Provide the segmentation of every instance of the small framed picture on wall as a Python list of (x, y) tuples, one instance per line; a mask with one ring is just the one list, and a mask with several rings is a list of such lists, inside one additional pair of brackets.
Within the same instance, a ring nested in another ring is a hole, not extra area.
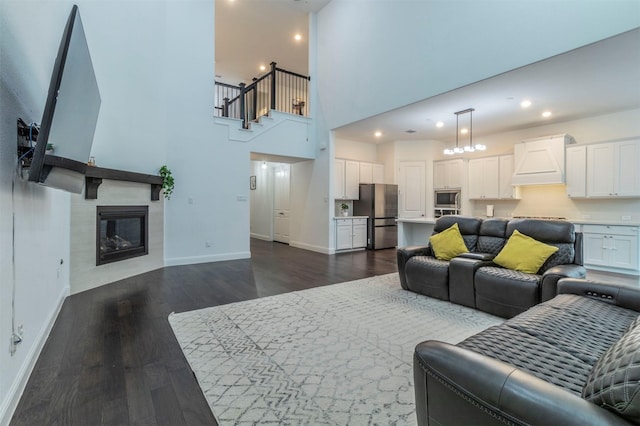
[(250, 190), (255, 190), (256, 188), (256, 176), (254, 175), (252, 176), (250, 176)]

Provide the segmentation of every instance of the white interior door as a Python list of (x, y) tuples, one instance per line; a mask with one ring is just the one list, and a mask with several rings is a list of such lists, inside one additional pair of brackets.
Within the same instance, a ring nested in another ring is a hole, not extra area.
[(418, 161), (400, 161), (399, 166), (399, 185), (398, 189), (399, 195), (399, 217), (406, 218), (410, 218), (425, 217), (425, 163)]
[(289, 244), (290, 212), (290, 164), (279, 164), (274, 167), (274, 241), (285, 243)]

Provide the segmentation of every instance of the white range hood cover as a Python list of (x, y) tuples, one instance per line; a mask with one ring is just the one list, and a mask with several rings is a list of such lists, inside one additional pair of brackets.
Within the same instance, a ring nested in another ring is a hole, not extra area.
[(562, 134), (526, 140), (520, 143), (514, 144), (514, 173), (512, 179), (512, 185), (517, 186), (551, 184), (560, 184), (565, 183), (565, 145), (575, 143), (575, 140), (570, 135)]

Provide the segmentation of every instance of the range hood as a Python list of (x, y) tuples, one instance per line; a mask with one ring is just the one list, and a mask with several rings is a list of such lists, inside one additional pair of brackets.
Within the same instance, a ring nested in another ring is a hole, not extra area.
[(514, 173), (512, 177), (512, 185), (517, 186), (551, 184), (560, 184), (565, 183), (565, 145), (575, 143), (573, 137), (567, 134), (561, 134), (531, 139), (523, 141), (514, 145)]

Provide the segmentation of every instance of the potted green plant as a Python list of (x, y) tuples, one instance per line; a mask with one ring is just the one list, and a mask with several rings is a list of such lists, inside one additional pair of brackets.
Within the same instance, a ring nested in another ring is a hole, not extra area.
[(349, 205), (346, 203), (342, 203), (341, 206), (341, 211), (342, 215), (346, 217), (347, 216), (349, 215)]
[(163, 183), (162, 187), (165, 199), (169, 200), (174, 189), (174, 179), (171, 170), (165, 165), (163, 165), (158, 172), (163, 179)]

